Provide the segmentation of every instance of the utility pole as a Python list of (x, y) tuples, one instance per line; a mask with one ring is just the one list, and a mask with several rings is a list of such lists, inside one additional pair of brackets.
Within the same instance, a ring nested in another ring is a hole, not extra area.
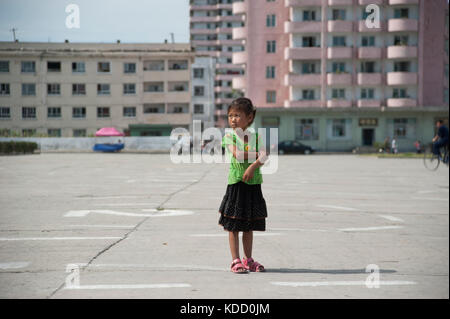
[(16, 40), (16, 36), (15, 32), (19, 30), (18, 29), (13, 27), (13, 28), (9, 30), (13, 33), (13, 37), (15, 43)]
[(171, 37), (172, 43), (175, 43), (174, 37), (174, 33), (170, 33)]

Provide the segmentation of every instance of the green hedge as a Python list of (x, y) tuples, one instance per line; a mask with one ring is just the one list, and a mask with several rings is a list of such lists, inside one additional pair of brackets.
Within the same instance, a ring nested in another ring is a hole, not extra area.
[(22, 142), (11, 141), (7, 142), (0, 142), (0, 154), (13, 154), (17, 153), (21, 154), (30, 153), (34, 153), (34, 151), (39, 148), (38, 147), (37, 143), (33, 142)]

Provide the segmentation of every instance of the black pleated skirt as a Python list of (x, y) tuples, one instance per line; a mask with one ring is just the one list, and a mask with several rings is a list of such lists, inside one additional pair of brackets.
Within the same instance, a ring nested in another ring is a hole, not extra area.
[(250, 185), (241, 181), (234, 184), (228, 184), (227, 188), (219, 209), (220, 216), (218, 224), (223, 226), (224, 230), (231, 231), (265, 231), (266, 224), (265, 220), (267, 216), (267, 210), (266, 203), (261, 190), (261, 184)]

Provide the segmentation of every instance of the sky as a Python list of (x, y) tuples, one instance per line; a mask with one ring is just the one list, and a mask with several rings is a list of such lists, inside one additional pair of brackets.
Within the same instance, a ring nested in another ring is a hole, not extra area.
[[(10, 30), (16, 27), (16, 37), (22, 42), (64, 42), (65, 38), (72, 42), (116, 42), (119, 38), (122, 43), (140, 43), (144, 42), (161, 43), (166, 39), (171, 43), (171, 37), (170, 33), (174, 33), (175, 43), (189, 43), (189, 0), (53, 0), (0, 0), (0, 41), (13, 41), (13, 34)], [(66, 14), (66, 7), (71, 4), (76, 4), (79, 9), (79, 28), (67, 28), (66, 23), (67, 17), (71, 15), (71, 11)]]

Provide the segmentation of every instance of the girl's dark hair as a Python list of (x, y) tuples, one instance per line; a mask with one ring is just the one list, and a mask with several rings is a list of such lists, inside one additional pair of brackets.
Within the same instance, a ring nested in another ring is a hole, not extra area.
[(248, 125), (250, 126), (253, 122), (255, 118), (256, 113), (256, 109), (253, 105), (251, 100), (247, 98), (243, 97), (242, 97), (235, 99), (228, 107), (227, 114), (229, 114), (230, 110), (233, 109), (238, 110), (243, 112), (248, 116), (253, 115), (251, 122)]

